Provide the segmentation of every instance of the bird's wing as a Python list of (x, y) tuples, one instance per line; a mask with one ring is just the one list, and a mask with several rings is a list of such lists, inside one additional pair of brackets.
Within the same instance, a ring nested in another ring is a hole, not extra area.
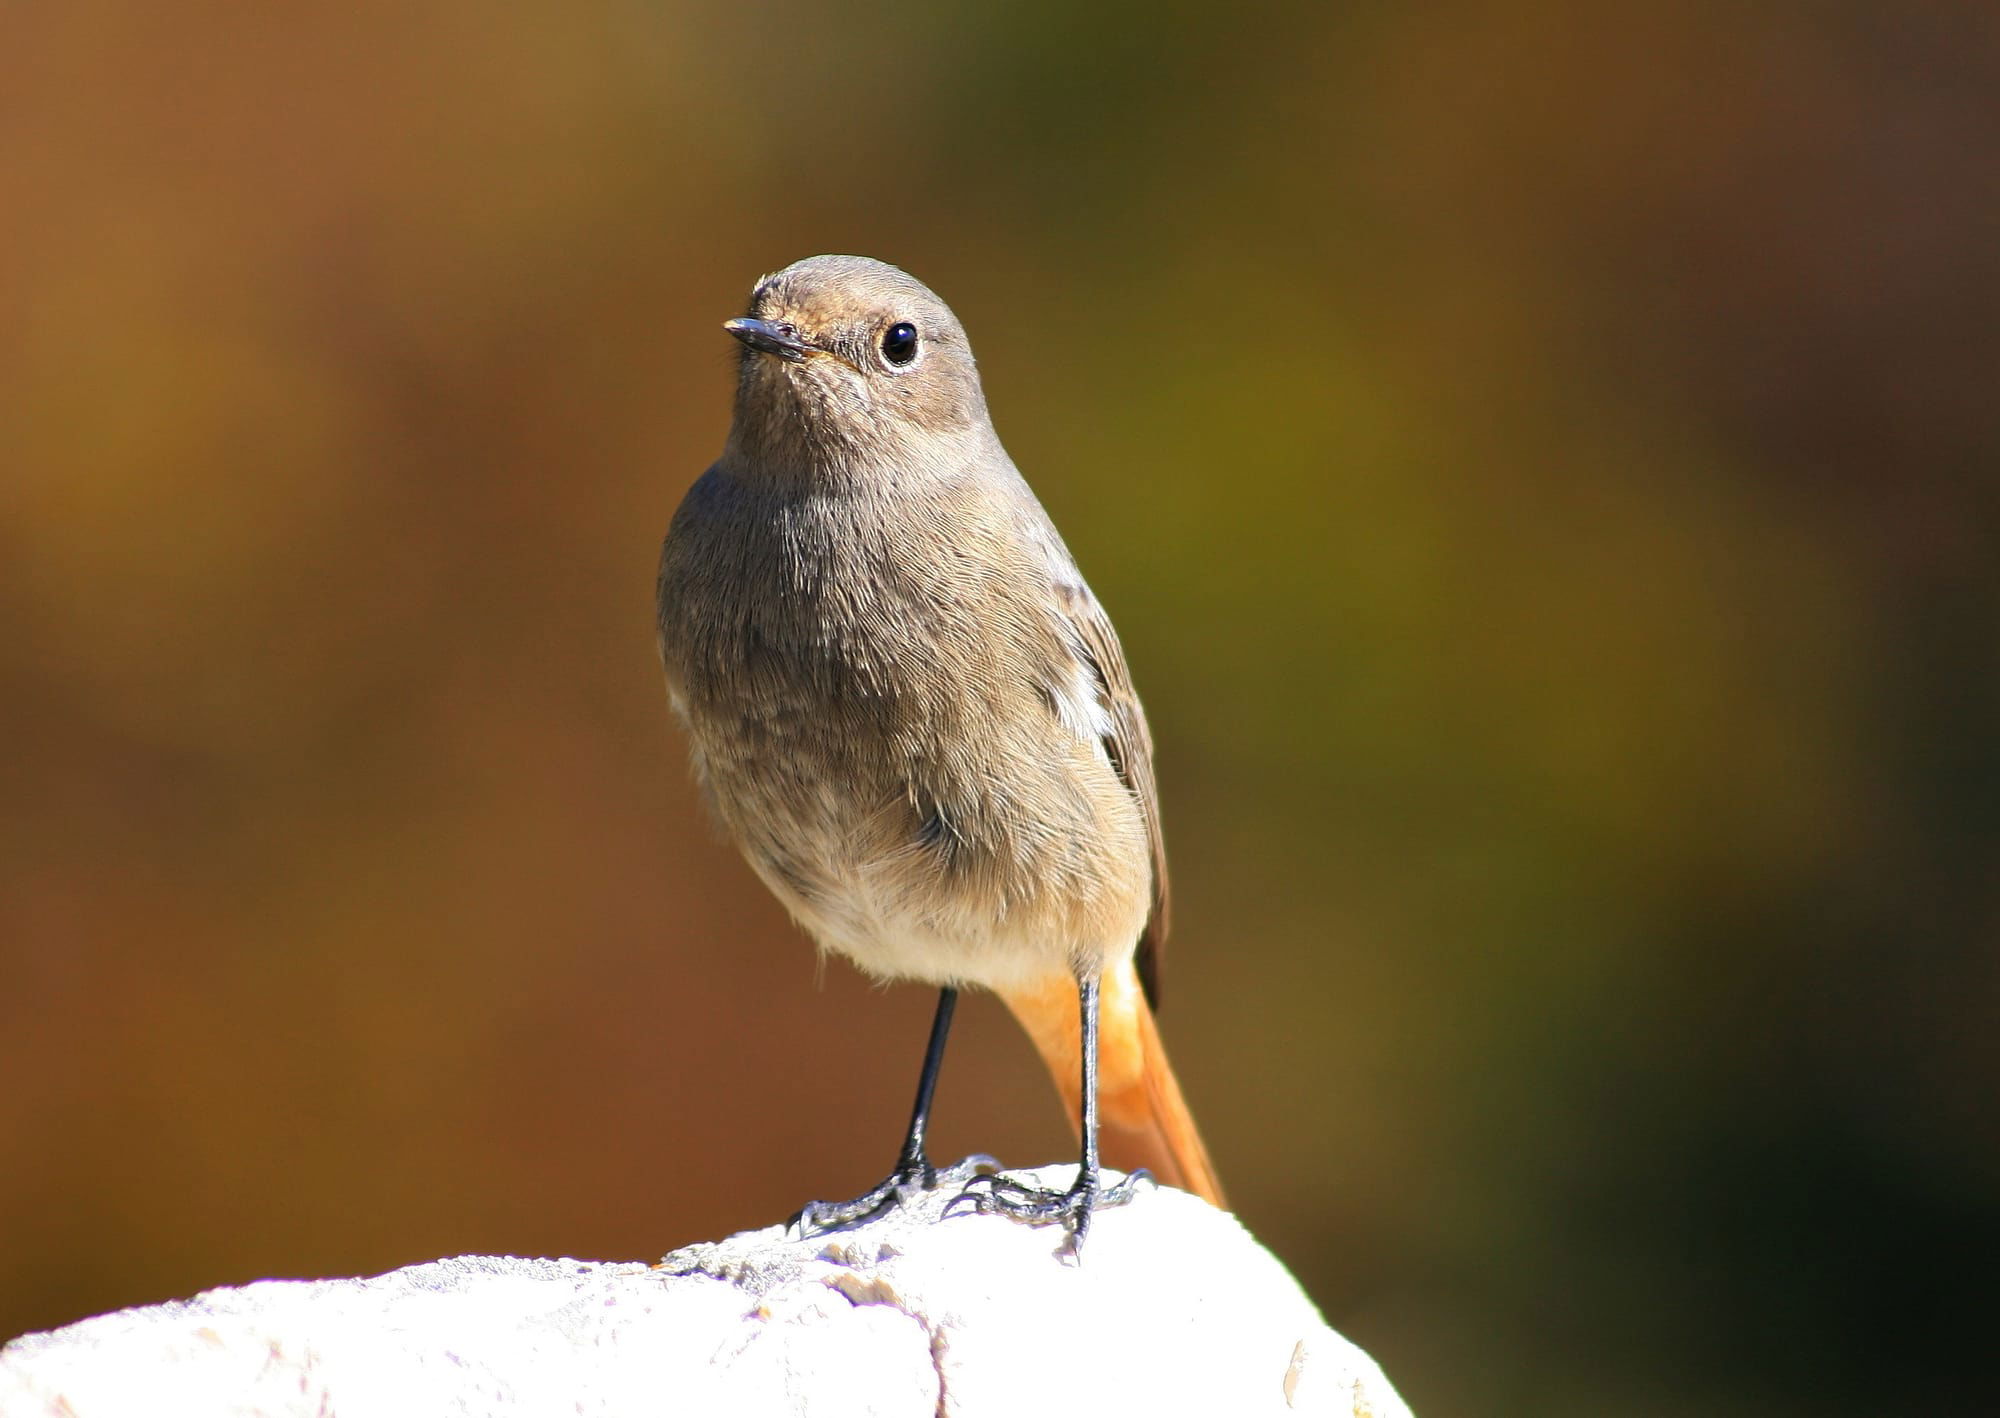
[(1136, 963), (1148, 1004), (1158, 1007), (1160, 961), (1168, 928), (1169, 887), (1153, 765), (1151, 734), (1113, 625), (1091, 591), (1069, 566), (1069, 575), (1057, 577), (1057, 599), (1073, 646), (1093, 679), (1105, 729), (1100, 741), (1115, 772), (1138, 803), (1146, 829), (1152, 868), (1152, 902), (1148, 920), (1137, 948)]

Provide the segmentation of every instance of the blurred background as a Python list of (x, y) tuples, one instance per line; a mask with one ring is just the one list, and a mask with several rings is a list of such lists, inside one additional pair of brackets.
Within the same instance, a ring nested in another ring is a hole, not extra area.
[[(871, 986), (814, 953), (701, 817), (654, 659), (650, 588), (659, 533), (725, 434), (735, 350), (719, 329), (760, 273), (823, 250), (901, 263), (951, 300), (972, 332), (1000, 430), (1117, 620), (1155, 726), (1177, 902), (1163, 1025), (1240, 1213), (1427, 1415), (1992, 1413), (1991, 1278), (2000, 1245), (2000, 9), (1846, 4), (852, 7), (371, 0), (297, 8), (110, 0), (10, 7), (0, 59), (0, 1333), (258, 1277), (366, 1273), (461, 1251), (646, 1258), (872, 1184), (898, 1145), (933, 997)], [(974, 1000), (944, 1074), (936, 1155), (987, 1148), (1024, 1164), (1072, 1155), (1049, 1082), (993, 1000)]]

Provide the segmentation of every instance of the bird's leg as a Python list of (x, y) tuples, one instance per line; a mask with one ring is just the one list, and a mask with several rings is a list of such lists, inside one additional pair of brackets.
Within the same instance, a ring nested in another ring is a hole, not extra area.
[(997, 1160), (982, 1154), (971, 1155), (941, 1172), (928, 1161), (925, 1144), (929, 1113), (955, 1008), (957, 989), (942, 988), (932, 1026), (909, 1128), (895, 1168), (882, 1183), (860, 1196), (844, 1203), (809, 1202), (793, 1220), (803, 1235), (835, 1228), (867, 1219), (941, 1183), (963, 1185), (983, 1170), (998, 1169)]
[(1035, 1225), (1061, 1221), (1070, 1228), (1072, 1249), (1080, 1250), (1096, 1209), (1125, 1204), (1133, 1198), (1138, 1181), (1151, 1178), (1144, 1170), (1136, 1171), (1109, 1189), (1101, 1184), (1099, 1165), (1098, 1055), (1099, 1051), (1099, 975), (1093, 969), (1079, 972), (1081, 1027), (1081, 1156), (1077, 1179), (1067, 1191), (1037, 1189), (998, 1175), (973, 1179), (987, 1185), (987, 1191), (968, 1195), (972, 1205), (982, 1212), (995, 1212)]

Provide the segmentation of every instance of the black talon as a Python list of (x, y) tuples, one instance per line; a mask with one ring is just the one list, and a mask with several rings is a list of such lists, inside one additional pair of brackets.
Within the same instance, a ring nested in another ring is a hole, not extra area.
[(948, 1218), (962, 1202), (981, 1213), (999, 1214), (1035, 1227), (1060, 1221), (1070, 1233), (1068, 1249), (1079, 1252), (1097, 1210), (1128, 1204), (1149, 1174), (1140, 1169), (1107, 1188), (1101, 1180), (1098, 1148), (1099, 978), (1086, 970), (1079, 975), (1081, 1030), (1081, 1157), (1075, 1182), (1066, 1190), (1043, 1189), (1000, 1175), (995, 1159), (978, 1153), (940, 1171), (929, 1163), (925, 1150), (928, 1115), (955, 1006), (956, 989), (941, 990), (907, 1137), (895, 1168), (881, 1184), (847, 1203), (809, 1202), (791, 1221), (804, 1236), (866, 1221), (943, 1185), (961, 1189), (942, 1209)]
[(942, 1184), (964, 1187), (979, 1179), (982, 1173), (998, 1170), (998, 1161), (984, 1154), (974, 1154), (940, 1171), (929, 1162), (925, 1148), (928, 1116), (955, 1007), (957, 990), (945, 987), (940, 994), (908, 1132), (895, 1168), (882, 1183), (850, 1201), (835, 1203), (816, 1201), (807, 1203), (788, 1223), (803, 1235), (841, 1228), (872, 1218)]
[[(1035, 1227), (1061, 1221), (1070, 1232), (1069, 1249), (1079, 1253), (1096, 1210), (1128, 1204), (1136, 1195), (1138, 1182), (1152, 1180), (1148, 1172), (1139, 1169), (1108, 1188), (1101, 1184), (1098, 1153), (1098, 1080), (1099, 982), (1097, 976), (1087, 972), (1080, 976), (1082, 1091), (1082, 1152), (1076, 1181), (1066, 1190), (1040, 1189), (998, 1174), (971, 1178), (960, 1198), (979, 1212), (1004, 1215)], [(985, 1182), (985, 1192), (974, 1192), (971, 1188)]]
[(844, 1203), (808, 1202), (787, 1224), (804, 1236), (835, 1230), (869, 1220), (940, 1186), (966, 1188), (1000, 1167), (996, 1159), (986, 1154), (973, 1154), (946, 1168), (939, 1169), (925, 1161), (915, 1168), (900, 1167), (872, 1190)]
[[(1141, 1168), (1106, 1188), (1097, 1172), (1079, 1173), (1078, 1180), (1065, 1190), (1037, 1188), (1007, 1176), (995, 1175), (972, 1177), (960, 1198), (981, 1214), (998, 1214), (1034, 1227), (1059, 1222), (1071, 1231), (1071, 1249), (1080, 1249), (1096, 1211), (1129, 1204), (1137, 1195), (1139, 1182), (1153, 1183), (1150, 1173)], [(982, 1192), (971, 1189), (984, 1182), (986, 1190)]]

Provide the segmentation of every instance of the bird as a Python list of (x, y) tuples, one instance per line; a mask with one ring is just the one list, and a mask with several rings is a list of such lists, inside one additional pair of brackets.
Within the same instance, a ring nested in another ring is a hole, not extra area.
[[(823, 254), (758, 279), (743, 316), (723, 322), (740, 347), (732, 422), (720, 457), (687, 491), (664, 538), (657, 583), (658, 640), (672, 706), (691, 744), (694, 773), (716, 817), (756, 874), (818, 945), (878, 979), (920, 982), (940, 991), (909, 1127), (890, 1176), (851, 1202), (810, 1202), (795, 1219), (803, 1232), (838, 1229), (948, 1183), (975, 1208), (1034, 1224), (1061, 1223), (1079, 1248), (1097, 1209), (1127, 1203), (1143, 1175), (1226, 1203), (1163, 1046), (1155, 1019), (1169, 896), (1150, 733), (1114, 628), (1047, 514), (999, 442), (963, 325), (931, 289), (897, 267), (865, 257)], [(1055, 1080), (1081, 1147), (1075, 1183), (1058, 1191), (1007, 1179), (983, 1153), (942, 1169), (929, 1160), (925, 1136), (957, 997), (967, 987), (994, 991), (1021, 1023)], [(1112, 1185), (1101, 1175), (1101, 1147), (1130, 1172)]]

